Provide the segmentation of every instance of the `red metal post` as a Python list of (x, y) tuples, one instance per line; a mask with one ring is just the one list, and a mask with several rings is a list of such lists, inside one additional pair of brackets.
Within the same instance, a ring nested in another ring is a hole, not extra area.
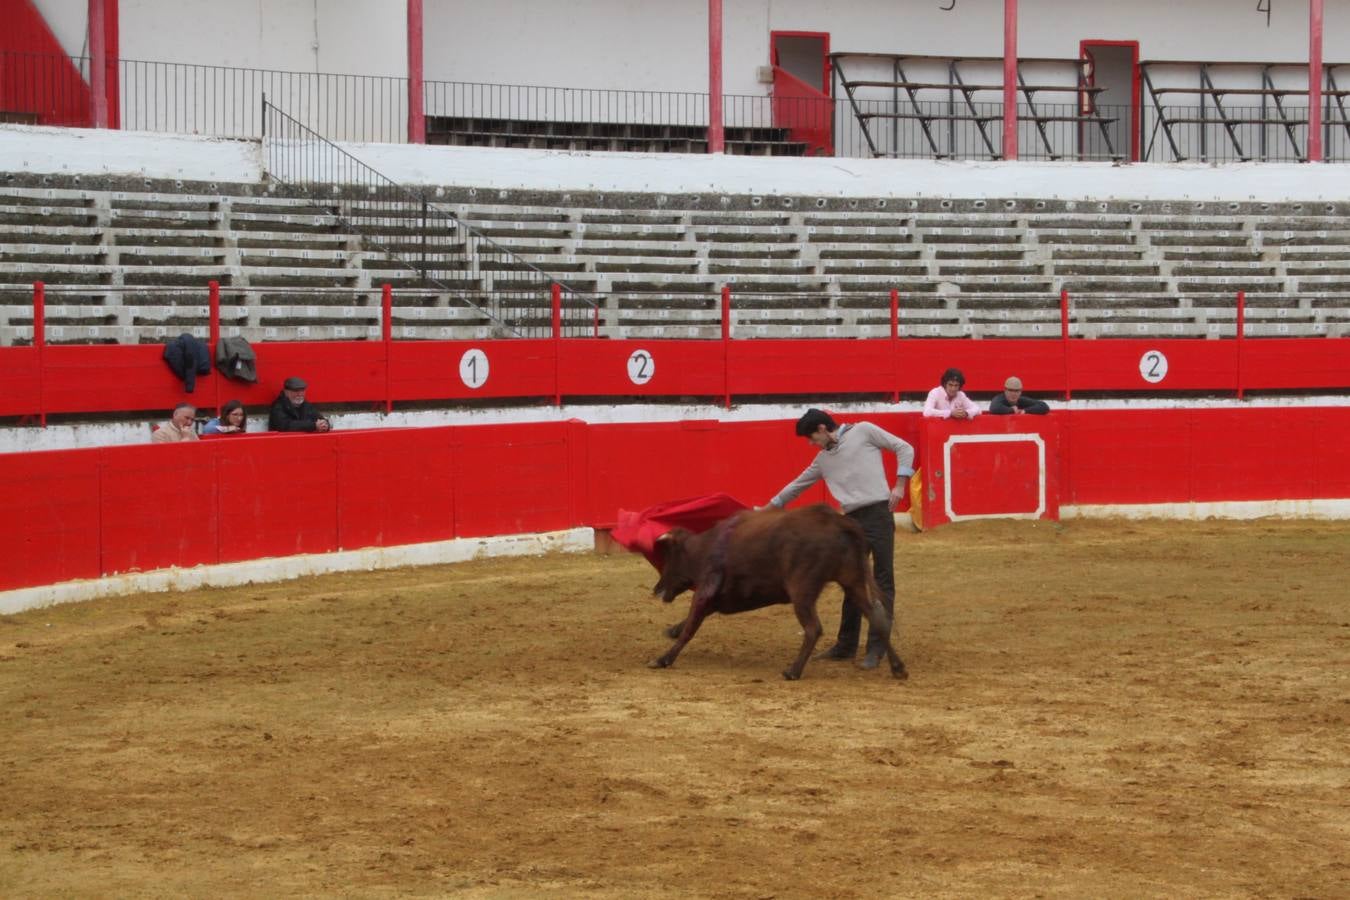
[(554, 402), (555, 406), (561, 406), (560, 365), (562, 328), (561, 303), (561, 285), (555, 282), (551, 285), (552, 305), (552, 321), (553, 347), (555, 363), (555, 383)]
[[(219, 282), (215, 280), (208, 281), (209, 289), (209, 304), (208, 308), (209, 316), (209, 351), (212, 358), (216, 358), (220, 337), (220, 301)], [(217, 377), (211, 379), (214, 386), (216, 413), (218, 417), (221, 413), (221, 379)]]
[(208, 282), (209, 288), (209, 341), (213, 355), (220, 340), (220, 286), (218, 281), (212, 280)]
[(105, 50), (106, 65), (105, 74), (107, 106), (107, 127), (113, 129), (121, 129), (120, 104), (120, 17), (119, 0), (104, 0)]
[(891, 395), (891, 402), (898, 402), (900, 394), (898, 390), (899, 349), (898, 342), (899, 333), (898, 328), (898, 289), (892, 289), (890, 293), (890, 335), (892, 343), (891, 353), (892, 367), (891, 377), (893, 388)]
[(391, 371), (392, 367), (392, 289), (390, 284), (386, 283), (382, 285), (381, 306), (382, 310), (381, 319), (381, 335), (385, 350), (385, 413), (389, 414), (392, 410)]
[(1004, 49), (1003, 72), (1003, 99), (1004, 107), (1002, 153), (1004, 160), (1018, 160), (1017, 105), (1018, 88), (1017, 75), (1018, 71), (1017, 28), (1017, 0), (1004, 0)]
[(1307, 158), (1309, 162), (1319, 162), (1323, 160), (1321, 105), (1322, 101), (1323, 57), (1323, 16), (1324, 0), (1309, 0), (1309, 65)]
[(1236, 365), (1237, 397), (1240, 401), (1244, 397), (1243, 378), (1243, 357), (1245, 346), (1245, 291), (1238, 291), (1237, 296), (1236, 319), (1236, 337), (1237, 343), (1236, 350), (1237, 360)]
[(91, 125), (95, 128), (108, 128), (107, 82), (107, 56), (105, 14), (104, 0), (88, 0), (88, 36), (90, 56), (90, 115)]
[(37, 280), (34, 284), (33, 309), (33, 343), (37, 356), (37, 365), (39, 389), (39, 421), (41, 426), (45, 428), (46, 420), (45, 416), (44, 365), (45, 331), (45, 283)]
[(1070, 375), (1070, 355), (1069, 294), (1067, 290), (1062, 290), (1060, 298), (1061, 324), (1061, 335), (1064, 370), (1064, 395), (1066, 400), (1071, 399)]
[(722, 76), (722, 0), (709, 0), (708, 12), (709, 24), (709, 112), (708, 149), (709, 153), (723, 153), (725, 149), (723, 117)]
[(423, 50), (424, 46), (423, 21), (423, 0), (407, 0), (408, 126), (408, 143), (426, 144)]
[(731, 290), (729, 285), (724, 285), (721, 294), (721, 323), (723, 355), (724, 391), (724, 408), (730, 409), (731, 401), (729, 363), (731, 332)]

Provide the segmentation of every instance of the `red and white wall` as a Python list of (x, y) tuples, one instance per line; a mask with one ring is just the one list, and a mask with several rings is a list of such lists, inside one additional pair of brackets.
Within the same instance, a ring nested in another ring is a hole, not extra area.
[[(426, 78), (481, 83), (696, 92), (707, 90), (707, 0), (668, 0), (658, 3), (605, 0), (565, 3), (548, 0), (503, 0), (493, 3), (424, 0)], [(211, 0), (119, 0), (122, 58), (309, 72), (388, 75), (407, 73), (405, 0), (269, 0), (265, 3), (222, 3)], [(1077, 58), (1080, 40), (1138, 40), (1143, 58), (1298, 61), (1308, 57), (1308, 3), (1271, 1), (1269, 16), (1261, 4), (1214, 0), (1184, 2), (1085, 3), (1080, 0), (1018, 0), (1019, 52), (1024, 57)], [(886, 0), (857, 0), (844, 4), (824, 4), (816, 0), (738, 0), (724, 4), (724, 88), (729, 94), (765, 95), (756, 68), (768, 64), (771, 31), (829, 32), (833, 50), (998, 56), (1003, 48), (1003, 0), (936, 0), (899, 4)], [(39, 9), (68, 53), (78, 55), (84, 42), (85, 0), (24, 0)], [(1350, 60), (1350, 0), (1324, 0), (1325, 59)]]
[[(674, 498), (725, 491), (751, 504), (763, 503), (810, 462), (813, 448), (793, 435), (791, 419), (750, 422), (703, 420), (589, 425), (578, 421), (340, 432), (324, 435), (267, 435), (209, 440), (187, 445), (146, 445), (0, 455), (0, 612), (125, 591), (274, 579), (321, 571), (457, 559), (486, 547), (489, 536), (550, 535), (511, 539), (525, 549), (590, 546), (574, 529), (611, 525), (619, 508), (636, 509)], [(1056, 410), (1044, 423), (1054, 430), (1059, 453), (1044, 455), (1057, 494), (1061, 514), (1144, 514), (1169, 516), (1350, 515), (1350, 470), (1343, 458), (1350, 441), (1350, 406), (1296, 409), (1170, 409)], [(950, 464), (932, 455), (919, 414), (880, 412), (865, 417), (923, 448), (918, 464), (930, 468)], [(423, 555), (390, 553), (405, 545), (431, 545)], [(824, 487), (816, 487), (799, 502), (826, 500)], [(999, 422), (976, 431), (1013, 427)]]

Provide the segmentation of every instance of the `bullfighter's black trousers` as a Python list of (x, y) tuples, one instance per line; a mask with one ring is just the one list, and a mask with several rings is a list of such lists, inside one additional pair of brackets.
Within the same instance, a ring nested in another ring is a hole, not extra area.
[[(881, 592), (881, 599), (889, 618), (893, 621), (895, 596), (893, 562), (895, 529), (894, 518), (886, 500), (855, 509), (846, 514), (862, 527), (872, 555), (873, 572)], [(846, 599), (842, 605), (837, 644), (842, 651), (855, 651), (859, 643), (862, 613)], [(875, 631), (869, 624), (867, 648), (881, 650), (888, 636)]]

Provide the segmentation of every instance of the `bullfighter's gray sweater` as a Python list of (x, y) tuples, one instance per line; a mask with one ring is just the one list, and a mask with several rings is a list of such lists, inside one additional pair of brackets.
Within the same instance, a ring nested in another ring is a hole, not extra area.
[(827, 450), (821, 450), (806, 469), (771, 500), (770, 505), (782, 508), (823, 477), (830, 491), (845, 513), (873, 503), (887, 501), (891, 490), (882, 461), (881, 450), (889, 450), (897, 456), (897, 475), (907, 480), (913, 473), (914, 449), (909, 443), (866, 421), (840, 427), (835, 431), (836, 444)]

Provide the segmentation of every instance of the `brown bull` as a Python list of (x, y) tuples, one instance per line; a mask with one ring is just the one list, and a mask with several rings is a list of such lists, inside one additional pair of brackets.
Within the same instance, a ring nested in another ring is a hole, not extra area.
[[(662, 573), (652, 592), (667, 603), (689, 588), (695, 590), (693, 603), (675, 642), (665, 654), (649, 663), (652, 668), (669, 668), (710, 612), (729, 614), (790, 602), (804, 633), (798, 656), (782, 674), (789, 681), (799, 678), (823, 629), (815, 608), (825, 584), (836, 582), (873, 627), (889, 635), (890, 625), (868, 562), (868, 544), (859, 525), (823, 504), (789, 511), (769, 509), (740, 513), (697, 535), (678, 527), (659, 539), (665, 551)], [(886, 649), (894, 677), (907, 678), (906, 668), (888, 638)]]

